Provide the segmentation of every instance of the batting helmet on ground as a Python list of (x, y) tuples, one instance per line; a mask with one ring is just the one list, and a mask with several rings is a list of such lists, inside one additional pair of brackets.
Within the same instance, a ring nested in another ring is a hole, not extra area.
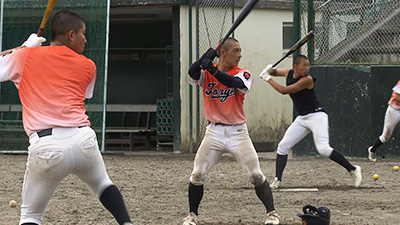
[(322, 206), (318, 208), (315, 207), (310, 205), (307, 205), (303, 207), (303, 213), (305, 214), (297, 214), (302, 220), (302, 224), (305, 225), (329, 225), (330, 221), (330, 210), (326, 207)]

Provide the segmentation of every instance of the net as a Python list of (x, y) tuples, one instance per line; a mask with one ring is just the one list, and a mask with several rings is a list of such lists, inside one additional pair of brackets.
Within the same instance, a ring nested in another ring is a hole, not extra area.
[[(314, 29), (315, 33), (314, 44), (314, 64), (400, 64), (400, 0), (329, 0), (325, 1), (314, 1), (313, 7), (314, 13)], [(307, 32), (309, 10), (307, 10), (308, 0), (302, 0), (300, 5), (301, 11), (301, 35)], [(303, 47), (301, 51), (303, 55), (307, 49)]]
[[(234, 0), (198, 0), (197, 5), (198, 31), (198, 49), (199, 57), (204, 53), (211, 47), (215, 49), (219, 42), (226, 34), (232, 25), (233, 19)], [(197, 140), (199, 141), (204, 133), (208, 122), (204, 119), (203, 98), (202, 91), (203, 90), (199, 89), (199, 94), (200, 98), (199, 103), (199, 111), (200, 115), (197, 134)]]
[[(88, 111), (87, 113), (94, 129), (96, 130), (99, 141), (101, 143), (102, 134), (103, 114), (102, 107), (104, 100), (105, 65), (107, 20), (107, 0), (70, 0), (68, 1), (58, 1), (55, 6), (44, 31), (43, 36), (48, 40), (42, 45), (50, 45), (50, 38), (49, 23), (55, 12), (62, 10), (69, 10), (77, 13), (86, 21), (86, 36), (87, 40), (84, 55), (94, 61), (97, 67), (97, 75), (93, 98), (86, 101)], [(3, 24), (2, 37), (2, 49), (4, 50), (13, 48), (22, 44), (30, 34), (37, 31), (39, 27), (47, 5), (47, 0), (3, 0), (3, 13), (1, 16)], [(21, 108), (18, 93), (13, 83), (8, 81), (0, 84), (1, 89), (0, 102), (1, 109), (0, 132), (0, 150), (26, 150), (28, 145), (28, 139), (23, 130), (21, 118)]]

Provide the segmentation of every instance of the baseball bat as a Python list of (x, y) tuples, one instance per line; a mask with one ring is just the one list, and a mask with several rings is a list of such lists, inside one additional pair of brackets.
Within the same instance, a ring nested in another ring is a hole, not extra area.
[[(58, 0), (48, 0), (48, 1), (45, 13), (42, 20), (41, 24), (38, 30), (37, 35), (39, 37), (41, 37), (44, 30), (46, 24), (53, 9), (57, 1)], [(0, 52), (0, 56), (5, 55), (15, 50), (21, 49), (25, 47), (26, 46), (19, 46), (14, 48)]]
[(246, 17), (254, 7), (258, 1), (259, 0), (249, 0), (244, 6), (233, 24), (230, 29), (222, 40), (218, 45), (215, 50), (218, 51), (221, 47), (222, 45), (228, 38), (233, 32), (241, 23)]
[(280, 62), (286, 58), (301, 47), (302, 46), (309, 40), (314, 36), (314, 33), (312, 29), (309, 33), (292, 46), (290, 50), (278, 61), (272, 66), (273, 68), (277, 66)]
[(42, 20), (41, 24), (38, 30), (37, 35), (39, 37), (41, 37), (47, 22), (54, 7), (57, 1), (58, 0), (48, 0), (48, 1), (45, 13)]

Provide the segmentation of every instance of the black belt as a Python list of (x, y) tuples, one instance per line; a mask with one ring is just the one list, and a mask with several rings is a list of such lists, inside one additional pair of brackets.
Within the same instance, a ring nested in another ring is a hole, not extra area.
[[(39, 137), (39, 138), (47, 136), (52, 135), (52, 128), (50, 128), (48, 129), (42, 130), (37, 132), (37, 133)], [(79, 128), (86, 127), (84, 126), (79, 126), (81, 127), (77, 127)]]
[(39, 136), (39, 138), (47, 136), (52, 135), (52, 128), (50, 128), (48, 129), (42, 130), (37, 132), (38, 136)]
[(228, 126), (232, 126), (241, 125), (243, 124), (227, 124), (219, 123), (215, 123), (208, 121), (208, 124), (212, 124), (211, 123), (215, 125)]

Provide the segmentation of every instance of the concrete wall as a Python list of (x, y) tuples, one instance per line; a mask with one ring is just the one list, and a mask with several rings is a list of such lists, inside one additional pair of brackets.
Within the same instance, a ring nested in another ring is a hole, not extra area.
[[(192, 152), (195, 144), (192, 144), (190, 132), (190, 121), (189, 108), (190, 104), (189, 91), (190, 87), (188, 79), (188, 71), (190, 64), (192, 60), (189, 60), (189, 6), (185, 5), (180, 7), (180, 26), (181, 40), (180, 44), (181, 56), (181, 115), (181, 125), (182, 151), (185, 152), (189, 151)], [(194, 14), (195, 12), (195, 7), (192, 8), (193, 17), (192, 24), (193, 30), (192, 35), (194, 39), (195, 36), (194, 30), (195, 24)], [(195, 57), (195, 45), (192, 46), (193, 52), (193, 57)], [(193, 97), (192, 101), (196, 100)], [(191, 121), (194, 122), (195, 120)], [(195, 115), (195, 113), (192, 114)]]
[[(283, 22), (292, 22), (293, 18), (292, 10), (286, 9), (254, 9), (237, 29), (234, 34), (235, 38), (239, 40), (242, 48), (242, 59), (239, 66), (250, 70), (253, 75), (253, 80), (251, 92), (246, 96), (245, 103), (245, 112), (247, 116), (250, 135), (252, 138), (253, 142), (273, 142), (278, 143), (287, 127), (292, 121), (292, 104), (289, 96), (283, 96), (278, 93), (268, 84), (257, 76), (267, 64), (276, 62), (283, 56), (282, 39), (282, 26)], [(186, 151), (189, 149), (195, 149), (199, 143), (194, 143), (194, 146), (190, 146), (189, 123), (189, 88), (187, 72), (191, 62), (195, 60), (195, 44), (194, 46), (195, 35), (194, 31), (195, 23), (193, 19), (193, 60), (189, 60), (189, 47), (188, 6), (181, 6), (180, 10), (181, 54), (181, 74), (182, 124), (181, 128), (182, 140), (182, 151)], [(283, 61), (277, 68), (290, 67), (292, 60), (290, 58)], [(279, 83), (284, 84), (284, 78), (273, 78)], [(235, 8), (235, 18), (239, 13), (241, 8)], [(193, 112), (193, 118), (196, 119), (195, 116), (196, 109), (194, 107)], [(193, 7), (193, 18), (195, 15), (195, 7)]]
[[(239, 66), (249, 69), (253, 75), (252, 89), (245, 99), (245, 111), (248, 121), (249, 132), (254, 142), (272, 141), (277, 143), (281, 138), (288, 125), (292, 120), (292, 104), (289, 96), (284, 96), (275, 91), (268, 83), (259, 78), (259, 74), (266, 65), (274, 63), (283, 56), (283, 46), (282, 42), (283, 38), (282, 26), (283, 22), (291, 22), (293, 18), (292, 10), (254, 9), (243, 22), (235, 33), (235, 38), (239, 40), (242, 48), (242, 59)], [(283, 68), (290, 67), (292, 61), (289, 57), (281, 63), (277, 68)], [(284, 78), (272, 78), (283, 85), (285, 82)], [(236, 9), (235, 16), (239, 13), (240, 9)]]

